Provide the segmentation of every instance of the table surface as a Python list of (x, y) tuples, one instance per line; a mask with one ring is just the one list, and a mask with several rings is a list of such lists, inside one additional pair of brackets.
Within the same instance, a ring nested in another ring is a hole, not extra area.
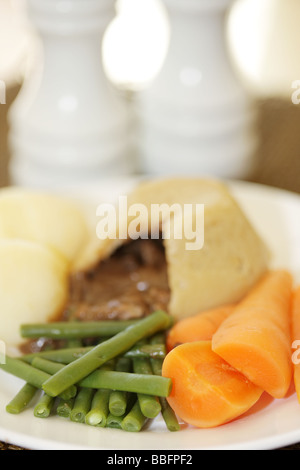
[[(259, 147), (255, 156), (256, 160), (256, 166), (253, 172), (246, 180), (247, 181), (263, 184), (295, 192), (300, 194), (300, 107), (291, 103), (291, 101), (278, 99), (270, 99), (262, 101), (258, 101), (257, 106), (259, 118), (257, 131), (259, 136)], [(18, 87), (7, 90), (7, 106), (0, 105), (0, 187), (9, 184), (8, 172), (7, 167), (9, 160), (9, 152), (7, 144), (7, 134), (8, 130), (7, 119), (7, 110), (18, 92)], [(6, 443), (0, 442), (0, 450), (24, 450), (19, 447)], [(300, 450), (300, 443), (280, 449), (281, 450)]]

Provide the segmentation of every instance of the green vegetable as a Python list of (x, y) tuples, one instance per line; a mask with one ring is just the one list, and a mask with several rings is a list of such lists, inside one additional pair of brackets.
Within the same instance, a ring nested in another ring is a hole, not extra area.
[[(175, 432), (180, 430), (180, 425), (176, 416), (176, 415), (166, 399), (167, 398), (160, 397), (159, 399), (162, 411), (162, 415), (166, 425), (169, 431)], [(160, 376), (162, 375), (162, 369), (163, 361), (157, 358), (153, 358), (149, 360), (154, 374)], [(161, 335), (157, 335), (150, 339), (152, 345), (157, 343), (155, 342), (161, 343), (162, 339)]]
[(72, 322), (57, 322), (42, 324), (27, 324), (21, 325), (20, 333), (23, 338), (36, 339), (43, 337), (43, 338), (56, 339), (78, 339), (102, 337), (110, 337), (115, 335), (132, 325), (136, 324), (138, 320), (129, 320), (127, 321), (109, 321), (87, 322), (80, 322), (76, 321)]
[[(51, 375), (28, 364), (19, 359), (10, 357), (6, 355), (6, 364), (0, 364), (0, 368), (6, 372), (15, 376), (23, 380), (27, 383), (39, 389), (42, 389), (43, 385), (51, 376)], [(70, 389), (66, 389), (62, 394), (62, 398), (68, 399), (73, 397), (76, 391), (73, 387)]]
[(71, 412), (73, 408), (75, 399), (73, 398), (69, 400), (66, 400), (60, 399), (56, 410), (57, 415), (64, 418), (70, 418)]
[(47, 418), (50, 416), (55, 400), (53, 397), (51, 397), (44, 393), (37, 404), (34, 409), (34, 416), (40, 418)]
[(55, 350), (45, 351), (23, 355), (21, 359), (25, 362), (31, 364), (35, 358), (41, 358), (45, 359), (64, 364), (68, 364), (76, 360), (84, 355), (89, 351), (93, 350), (93, 347), (77, 347), (73, 348), (66, 348)]
[[(75, 361), (69, 364), (63, 369), (50, 378), (43, 384), (43, 388), (46, 393), (54, 397), (59, 395), (66, 389), (83, 379), (108, 361), (118, 356), (123, 354), (135, 345), (141, 339), (152, 335), (162, 329), (167, 329), (170, 325), (171, 321), (169, 316), (165, 312), (159, 311), (135, 323), (108, 340), (96, 346), (89, 352)], [(102, 389), (107, 387), (98, 387)]]
[(135, 404), (129, 412), (123, 419), (121, 423), (121, 425), (122, 429), (128, 432), (140, 432), (144, 426), (147, 421), (147, 419), (144, 415), (141, 410), (140, 405), (138, 400), (136, 400)]
[(120, 429), (121, 431), (122, 427), (122, 424), (123, 416), (120, 417), (112, 415), (110, 412), (107, 418), (106, 425), (107, 428)]
[(97, 370), (78, 383), (82, 387), (98, 389), (104, 388), (105, 389), (116, 390), (134, 393), (142, 393), (150, 395), (166, 397), (170, 394), (172, 386), (172, 381), (168, 378), (151, 375), (129, 373), (110, 371), (105, 371)]
[(100, 389), (95, 392), (91, 406), (90, 410), (86, 416), (85, 420), (86, 424), (93, 426), (106, 427), (107, 420), (109, 413), (109, 404), (110, 390)]
[(92, 389), (88, 388), (84, 389), (80, 389), (75, 399), (74, 405), (70, 416), (71, 421), (77, 422), (80, 423), (84, 423), (87, 415), (91, 408), (91, 405), (94, 392)]
[[(32, 362), (32, 366), (48, 374), (49, 376), (50, 377), (65, 367), (64, 365), (47, 360), (42, 358), (37, 357), (35, 358), (34, 358)], [(62, 392), (63, 398), (69, 399), (75, 397), (77, 393), (77, 388), (75, 385), (71, 385), (66, 391)]]
[(127, 352), (125, 353), (125, 357), (132, 358), (159, 358), (164, 359), (166, 355), (166, 348), (164, 344), (158, 344), (154, 345), (147, 344), (143, 345), (137, 345), (133, 348)]
[(21, 389), (18, 393), (11, 401), (6, 407), (6, 411), (11, 414), (18, 414), (22, 412), (29, 404), (36, 394), (38, 390), (37, 388), (27, 383)]
[[(109, 410), (112, 415), (117, 416), (123, 416), (126, 411), (128, 402), (128, 394), (125, 392), (117, 390), (111, 392), (109, 400)], [(132, 368), (132, 364), (130, 359), (122, 357), (117, 361), (116, 368), (116, 372), (130, 372)]]
[[(138, 398), (140, 408), (144, 416), (148, 418), (155, 418), (159, 414), (161, 410), (161, 406), (156, 396), (151, 396), (147, 394), (139, 393)], [(148, 359), (140, 358), (134, 358), (133, 361), (133, 369), (136, 374), (142, 374), (151, 377), (153, 373), (152, 374), (152, 369), (150, 363)]]

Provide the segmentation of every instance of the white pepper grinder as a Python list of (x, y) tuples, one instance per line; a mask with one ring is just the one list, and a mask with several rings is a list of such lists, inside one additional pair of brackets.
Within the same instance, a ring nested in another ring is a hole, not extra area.
[(168, 53), (161, 71), (148, 88), (141, 92), (137, 98), (136, 109), (140, 124), (138, 144), (141, 171), (151, 175), (182, 174), (192, 175), (197, 174), (229, 178), (242, 178), (252, 170), (254, 152), (257, 144), (255, 124), (255, 109), (250, 98), (242, 85), (233, 68), (227, 48), (226, 35), (226, 17), (233, 0), (162, 0), (169, 14), (170, 24), (170, 41)]
[(131, 145), (131, 119), (126, 103), (111, 86), (104, 72), (102, 60), (102, 40), (107, 26), (115, 15), (114, 0), (28, 0), (28, 15), (40, 38), (39, 54), (16, 100), (12, 105), (9, 116), (10, 129), (9, 140), (12, 155), (10, 169), (11, 180), (13, 184), (47, 188), (62, 188), (85, 186), (97, 183), (107, 176), (122, 175), (132, 171), (129, 158)]

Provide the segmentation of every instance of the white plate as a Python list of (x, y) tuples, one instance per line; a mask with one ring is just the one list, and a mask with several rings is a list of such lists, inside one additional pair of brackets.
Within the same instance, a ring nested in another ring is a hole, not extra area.
[[(180, 432), (172, 433), (167, 431), (161, 419), (154, 420), (150, 427), (138, 434), (126, 433), (122, 431), (89, 427), (83, 424), (77, 424), (55, 416), (44, 420), (33, 417), (32, 409), (28, 409), (20, 415), (16, 416), (6, 413), (5, 407), (22, 385), (22, 381), (0, 371), (0, 440), (34, 450), (88, 450), (92, 449), (119, 450), (200, 450), (204, 449), (233, 450), (274, 449), (300, 442), (300, 407), (294, 393), (285, 399), (269, 401), (265, 395), (251, 412), (231, 423), (215, 429), (203, 430), (185, 426)], [(294, 274), (296, 283), (300, 282), (300, 196), (283, 191), (252, 184), (240, 183), (230, 183), (233, 192), (256, 228), (269, 245), (273, 253), (273, 268), (287, 268)]]

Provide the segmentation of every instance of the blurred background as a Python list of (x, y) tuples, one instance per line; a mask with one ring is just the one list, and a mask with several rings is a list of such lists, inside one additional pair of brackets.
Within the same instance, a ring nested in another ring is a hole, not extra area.
[[(224, 25), (225, 35), (232, 66), (239, 81), (253, 102), (257, 113), (256, 129), (257, 145), (254, 158), (256, 164), (248, 174), (241, 175), (241, 179), (267, 184), (294, 191), (300, 192), (300, 106), (297, 91), (300, 87), (300, 61), (298, 51), (300, 32), (298, 21), (300, 14), (300, 0), (237, 0), (230, 3)], [(115, 4), (115, 16), (107, 24), (99, 53), (99, 60), (103, 61), (105, 74), (116, 93), (130, 108), (138, 93), (150, 89), (162, 70), (167, 57), (172, 36), (172, 25), (168, 12), (171, 1), (151, 0), (118, 0)], [(0, 106), (0, 186), (10, 183), (9, 165), (12, 151), (9, 144), (10, 123), (8, 118), (11, 106), (22, 88), (25, 79), (38, 64), (40, 57), (37, 51), (40, 43), (37, 31), (27, 13), (26, 0), (0, 0), (0, 80), (2, 84), (2, 100)], [(138, 123), (134, 122), (133, 134), (138, 132)], [(185, 78), (194, 80), (196, 75), (186, 74)], [(73, 0), (64, 1), (65, 6)], [(132, 175), (138, 170), (132, 168)], [(3, 90), (5, 84), (5, 98)]]

